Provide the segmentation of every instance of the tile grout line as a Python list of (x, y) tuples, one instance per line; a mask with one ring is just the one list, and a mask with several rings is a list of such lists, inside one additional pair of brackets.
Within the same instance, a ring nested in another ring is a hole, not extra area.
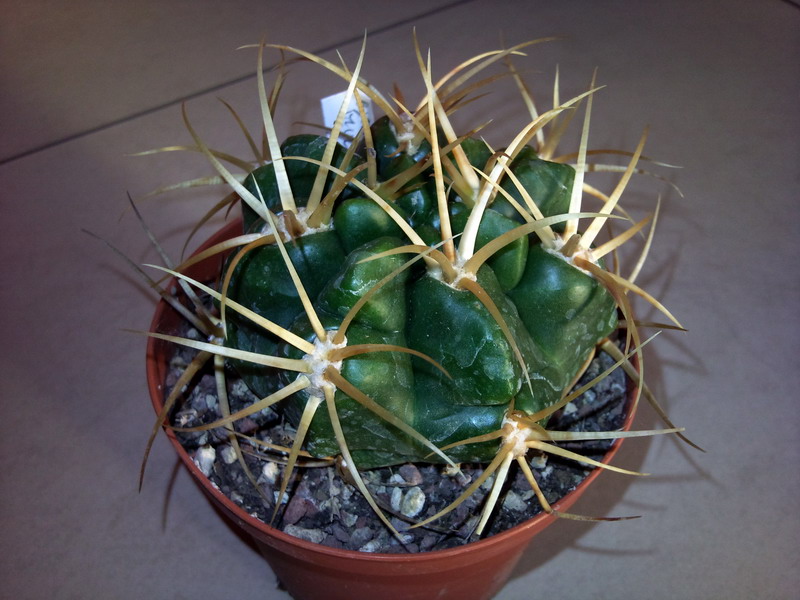
[[(0, 167), (35, 154), (105, 130), (180, 104), (256, 77), (256, 73), (249, 73), (226, 81), (150, 107), (103, 124), (71, 134), (58, 139), (12, 155), (4, 158), (0, 158)], [(370, 37), (377, 36), (422, 18), (426, 18), (465, 4), (477, 1), (475, 0), (458, 0), (420, 14), (409, 17), (378, 28), (368, 33)], [(311, 51), (315, 54), (321, 54), (362, 39), (362, 35), (356, 35), (327, 45)], [(264, 73), (272, 70), (278, 63), (264, 67)]]

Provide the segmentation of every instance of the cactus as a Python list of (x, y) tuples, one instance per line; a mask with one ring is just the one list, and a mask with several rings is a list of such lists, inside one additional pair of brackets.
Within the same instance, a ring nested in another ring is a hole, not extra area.
[[(328, 136), (296, 135), (279, 144), (272, 121), (278, 87), (268, 96), (261, 67), (265, 45), (258, 46), (258, 80), (268, 153), (258, 153), (257, 164), (235, 175), (223, 163), (227, 156), (206, 146), (183, 111), (190, 135), (218, 172), (213, 182), (226, 182), (234, 192), (217, 209), (232, 203), (241, 205), (241, 234), (192, 260), (227, 251), (224, 275), (215, 289), (180, 274), (191, 262), (167, 271), (215, 298), (217, 312), (201, 310), (197, 319), (212, 341), (200, 342), (157, 333), (152, 334), (202, 351), (187, 380), (203, 360), (230, 361), (261, 402), (210, 425), (230, 428), (233, 421), (271, 405), (277, 407), (296, 428), (281, 495), (302, 451), (316, 457), (341, 456), (356, 486), (371, 500), (358, 470), (407, 462), (486, 462), (485, 474), (467, 492), (497, 474), (479, 529), (485, 524), (511, 462), (519, 462), (545, 510), (554, 512), (540, 492), (524, 457), (531, 448), (585, 461), (551, 443), (558, 440), (637, 435), (618, 432), (588, 435), (547, 432), (547, 418), (576, 395), (570, 391), (599, 346), (607, 350), (636, 378), (628, 359), (643, 346), (628, 298), (630, 292), (645, 297), (679, 327), (670, 313), (629, 278), (607, 268), (604, 259), (650, 223), (650, 216), (600, 245), (598, 235), (609, 219), (632, 222), (618, 207), (619, 198), (642, 158), (644, 134), (609, 196), (584, 183), (585, 172), (605, 167), (588, 163), (587, 136), (595, 87), (538, 115), (528, 92), (523, 91), (532, 119), (501, 151), (490, 147), (475, 130), (457, 135), (450, 117), (465, 101), (465, 81), (490, 65), (505, 60), (509, 75), (522, 83), (510, 60), (532, 42), (467, 60), (436, 83), (417, 46), (417, 57), (427, 92), (415, 111), (387, 100), (360, 76), (363, 49), (354, 70), (288, 46), (275, 47), (313, 61), (349, 82), (341, 115)], [(348, 148), (337, 142), (346, 106), (362, 93), (387, 114), (370, 124), (361, 110), (364, 128)], [(570, 114), (586, 106), (581, 144), (572, 164), (554, 153)], [(608, 341), (620, 325), (619, 314), (626, 334), (626, 352)], [(600, 209), (585, 212), (581, 203), (586, 192), (601, 198)], [(154, 431), (166, 418), (171, 396)], [(653, 400), (641, 378), (638, 389)]]

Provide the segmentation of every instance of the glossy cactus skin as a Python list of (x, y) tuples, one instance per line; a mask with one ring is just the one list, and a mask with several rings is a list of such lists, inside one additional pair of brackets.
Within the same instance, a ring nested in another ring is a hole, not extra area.
[[(372, 352), (345, 359), (340, 369), (344, 378), (439, 447), (500, 429), (510, 408), (532, 414), (556, 402), (577, 375), (594, 346), (617, 327), (615, 301), (602, 285), (555, 253), (543, 248), (535, 237), (525, 235), (508, 244), (477, 271), (477, 282), (494, 302), (516, 343), (521, 361), (495, 317), (472, 292), (452, 286), (428, 272), (420, 261), (385, 284), (360, 310), (346, 333), (348, 344), (391, 344), (419, 351), (442, 367), (402, 352)], [(414, 256), (399, 253), (362, 263), (365, 258), (409, 243), (400, 229), (377, 204), (350, 185), (338, 197), (329, 226), (296, 237), (285, 246), (325, 328), (333, 330), (363, 294)], [(250, 251), (235, 268), (228, 292), (231, 298), (312, 342), (314, 335), (277, 245), (265, 245)], [(336, 406), (352, 456), (361, 469), (412, 461), (440, 461), (425, 447), (336, 389)], [(570, 166), (541, 160), (527, 147), (510, 166), (546, 216), (567, 213), (574, 172)], [(427, 243), (440, 243), (439, 221), (427, 170), (391, 198), (386, 198)], [(373, 124), (379, 181), (385, 181), (426, 158), (430, 146), (406, 153), (387, 120)], [(243, 350), (301, 358), (303, 353), (233, 314), (227, 320), (227, 344)], [(519, 225), (511, 205), (499, 195), (493, 206), (485, 211), (476, 241), (476, 249)], [(262, 397), (288, 383), (296, 374), (257, 366), (236, 364), (252, 391)], [(327, 413), (318, 410), (306, 435), (306, 449), (317, 457), (340, 453)], [(268, 208), (279, 214), (280, 204), (271, 164), (252, 172), (244, 186), (263, 197)], [(314, 164), (285, 160), (297, 207), (303, 206), (318, 169)], [(497, 441), (449, 448), (448, 454), (454, 461), (488, 461), (496, 454)], [(327, 139), (296, 135), (284, 144), (284, 155), (318, 158)], [(448, 201), (454, 235), (463, 231), (469, 208), (452, 191)], [(473, 165), (483, 168), (491, 155), (480, 140), (469, 140), (462, 145)], [(298, 423), (309, 392), (304, 389), (281, 408), (292, 422)], [(243, 202), (245, 231), (263, 230), (267, 225)], [(356, 155), (344, 171), (363, 161)]]

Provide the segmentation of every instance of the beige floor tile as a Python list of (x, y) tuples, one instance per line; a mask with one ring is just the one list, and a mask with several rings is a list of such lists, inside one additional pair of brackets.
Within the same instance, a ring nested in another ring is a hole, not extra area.
[[(0, 381), (0, 598), (288, 598), (255, 552), (219, 519), (161, 440), (155, 445), (142, 494), (135, 493), (142, 448), (152, 422), (143, 375), (144, 338), (120, 330), (147, 328), (153, 306), (127, 266), (81, 228), (103, 235), (138, 263), (157, 260), (127, 206), (126, 191), (138, 198), (159, 186), (211, 173), (201, 156), (176, 153), (136, 158), (125, 155), (157, 146), (190, 143), (174, 99), (243, 78), (193, 98), (186, 108), (194, 126), (213, 147), (244, 155), (248, 147), (216, 96), (230, 100), (251, 128), (259, 125), (252, 55), (232, 50), (267, 29), (272, 38), (316, 50), (341, 41), (342, 56), (353, 65), (364, 25), (379, 29), (368, 37), (364, 75), (383, 89), (397, 82), (409, 100), (422, 93), (406, 18), (447, 4), (406, 3), (401, 14), (394, 4), (371, 3), (363, 22), (338, 24), (322, 3), (290, 3), (271, 27), (252, 17), (252, 3), (109, 3), (77, 3), (59, 12), (35, 1), (20, 7), (18, 32), (7, 19), (0, 38), (0, 158), (0, 255), (3, 259), (0, 304), (6, 310)], [(649, 348), (648, 378), (678, 424), (709, 452), (702, 455), (668, 439), (625, 443), (618, 464), (654, 473), (641, 481), (605, 473), (575, 509), (586, 514), (642, 514), (638, 521), (592, 524), (559, 522), (537, 539), (523, 557), (500, 600), (523, 600), (539, 595), (571, 598), (793, 598), (800, 583), (796, 562), (800, 527), (791, 507), (799, 492), (796, 391), (798, 360), (797, 196), (800, 75), (795, 58), (800, 47), (800, 10), (793, 2), (576, 2), (469, 2), (416, 20), (418, 37), (439, 75), (478, 51), (541, 36), (562, 35), (562, 40), (531, 47), (515, 61), (546, 107), (557, 64), (565, 96), (585, 90), (596, 66), (603, 89), (595, 97), (590, 146), (633, 149), (644, 127), (650, 125), (645, 155), (683, 168), (648, 167), (679, 185), (682, 195), (660, 180), (638, 175), (630, 184), (629, 203), (638, 217), (651, 210), (659, 193), (664, 200), (651, 261), (639, 282), (660, 297), (691, 331), (666, 333)], [(304, 128), (295, 122), (320, 120), (318, 98), (343, 88), (340, 81), (308, 65), (294, 66), (277, 114), (281, 135)], [(145, 218), (170, 252), (178, 253), (197, 205), (210, 206), (221, 194), (215, 189), (139, 202)], [(526, 119), (525, 109), (510, 79), (490, 95), (462, 109), (463, 126), (495, 117), (484, 133), (499, 148)], [(16, 64), (4, 51), (8, 46), (27, 49), (31, 57)], [(652, 412), (643, 408), (636, 426), (658, 425)], [(295, 25), (302, 20), (318, 23), (310, 39)]]
[(175, 2), (142, 1), (138, 2), (87, 0), (65, 3), (36, 0), (17, 2), (5, 0), (0, 35), (0, 161), (141, 114), (173, 101), (210, 91), (254, 73), (254, 63), (237, 47), (260, 42), (261, 38), (315, 50), (325, 49), (363, 35), (364, 30), (378, 31), (408, 19), (423, 18), (452, 4), (444, 1), (415, 0), (397, 5), (356, 0), (329, 2), (267, 2), (250, 0)]

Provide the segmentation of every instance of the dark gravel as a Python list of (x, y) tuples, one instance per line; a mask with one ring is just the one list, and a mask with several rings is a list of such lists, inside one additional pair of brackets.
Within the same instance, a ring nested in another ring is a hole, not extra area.
[[(450, 474), (444, 465), (408, 464), (362, 472), (365, 483), (403, 537), (402, 544), (378, 519), (360, 493), (340, 476), (336, 465), (297, 469), (273, 525), (292, 535), (333, 547), (370, 552), (413, 552), (454, 547), (474, 539), (473, 532), (479, 518), (481, 506), (490, 486), (486, 484), (452, 512), (428, 526), (409, 530), (409, 524), (436, 513), (457, 498), (468, 485), (482, 474), (482, 465), (462, 464), (460, 474)], [(178, 434), (183, 444), (220, 490), (248, 512), (267, 523), (271, 521), (283, 469), (273, 458), (245, 441), (240, 443), (246, 465), (259, 486), (257, 490), (238, 460), (225, 430)], [(625, 417), (626, 377), (620, 369), (551, 418), (548, 429), (594, 431), (619, 429)], [(499, 504), (482, 537), (490, 536), (514, 526), (542, 511), (527, 481), (514, 463)], [(554, 503), (570, 491), (592, 471), (580, 464), (531, 452), (528, 457), (535, 476), (548, 501)], [(204, 372), (180, 401), (171, 415), (172, 424), (191, 428), (220, 418), (213, 375)], [(270, 409), (236, 423), (235, 429), (269, 443), (291, 446), (294, 430)], [(227, 371), (227, 383), (232, 411), (248, 405), (255, 399), (231, 369)], [(563, 446), (599, 460), (612, 442), (574, 442)], [(181, 347), (176, 352), (166, 384), (169, 390), (195, 352)], [(582, 379), (587, 382), (615, 362), (608, 356), (600, 353)]]

